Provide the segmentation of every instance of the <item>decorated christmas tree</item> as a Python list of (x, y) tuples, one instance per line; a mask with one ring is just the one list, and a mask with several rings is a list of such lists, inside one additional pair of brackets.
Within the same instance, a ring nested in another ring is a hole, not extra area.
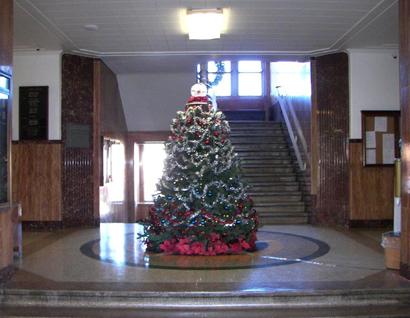
[(255, 250), (256, 234), (258, 223), (252, 200), (247, 193), (245, 184), (241, 181), (239, 161), (229, 138), (230, 128), (222, 112), (214, 110), (208, 100), (205, 84), (195, 84), (192, 88), (190, 97), (184, 111), (179, 111), (171, 126), (171, 135), (166, 143), (167, 156), (162, 177), (157, 185), (158, 192), (154, 197), (154, 204), (150, 209), (149, 218), (143, 222), (144, 230), (142, 237), (147, 246), (147, 251), (189, 255), (209, 255), (234, 254)]

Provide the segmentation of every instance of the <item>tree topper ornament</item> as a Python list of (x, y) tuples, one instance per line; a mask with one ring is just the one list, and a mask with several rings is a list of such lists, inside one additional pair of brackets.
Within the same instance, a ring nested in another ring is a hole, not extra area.
[(198, 97), (203, 97), (207, 96), (207, 88), (205, 84), (201, 83), (196, 83), (198, 84), (194, 84), (191, 88), (191, 96)]

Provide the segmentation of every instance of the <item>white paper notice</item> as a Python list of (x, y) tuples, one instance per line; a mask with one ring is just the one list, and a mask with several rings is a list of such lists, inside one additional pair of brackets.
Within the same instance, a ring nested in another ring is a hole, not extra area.
[(392, 164), (394, 163), (395, 155), (395, 145), (394, 134), (383, 134), (383, 164)]
[(376, 149), (366, 149), (366, 164), (376, 164)]
[(387, 117), (375, 117), (375, 131), (384, 132), (388, 131), (387, 130)]
[(366, 148), (376, 148), (376, 133), (373, 131), (367, 131), (366, 134)]

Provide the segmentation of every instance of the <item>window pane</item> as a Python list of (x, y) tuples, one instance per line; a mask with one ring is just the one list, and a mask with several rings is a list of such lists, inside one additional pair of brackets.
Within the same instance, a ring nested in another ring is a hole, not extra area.
[(159, 144), (144, 144), (142, 160), (144, 181), (144, 201), (153, 201), (153, 194), (157, 192), (156, 184), (161, 177), (163, 173), (164, 161), (166, 157), (165, 149), (163, 143)]
[[(217, 69), (215, 61), (209, 61), (208, 64), (208, 72), (217, 72)], [(224, 72), (231, 72), (231, 62), (229, 61), (223, 61), (224, 65)]]
[(261, 96), (262, 94), (262, 82), (261, 73), (239, 73), (238, 76), (239, 83), (238, 84), (238, 92), (239, 96)]
[(308, 62), (303, 63), (297, 62), (271, 62), (271, 89), (274, 94), (278, 94), (292, 96), (310, 96), (311, 94), (310, 63)]
[(261, 61), (239, 61), (238, 64), (238, 71), (241, 72), (262, 72), (262, 66)]
[[(229, 73), (225, 73), (222, 78), (218, 85), (213, 87), (212, 90), (215, 94), (217, 96), (231, 96), (231, 74)], [(208, 76), (208, 80), (212, 82), (215, 78), (216, 74), (209, 74)]]

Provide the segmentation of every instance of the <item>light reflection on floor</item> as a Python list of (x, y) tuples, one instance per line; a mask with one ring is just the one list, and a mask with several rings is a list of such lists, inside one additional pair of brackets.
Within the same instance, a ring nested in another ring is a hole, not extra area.
[[(364, 286), (385, 286), (392, 287), (403, 284), (409, 287), (410, 283), (404, 283), (395, 271), (385, 271), (383, 252), (378, 241), (356, 232), (342, 232), (338, 230), (308, 226), (263, 226), (258, 234), (259, 242), (263, 248), (253, 254), (209, 257), (199, 256), (177, 256), (157, 254), (146, 254), (143, 246), (137, 241), (137, 234), (141, 227), (134, 224), (101, 224), (100, 228), (68, 230), (52, 233), (23, 233), (23, 259), (16, 264), (20, 269), (8, 286), (12, 288), (42, 285), (51, 288), (109, 289), (152, 290), (229, 290), (233, 289), (248, 290), (259, 290), (313, 288), (327, 288), (332, 285), (341, 288), (360, 288)], [(94, 255), (85, 255), (79, 249), (86, 244)], [(321, 254), (316, 252), (321, 249), (316, 242), (323, 242)], [(327, 252), (322, 249), (326, 246), (330, 247)], [(313, 253), (315, 257), (305, 258)]]
[(263, 230), (258, 231), (257, 251), (250, 253), (244, 253), (239, 255), (199, 256), (168, 255), (161, 253), (146, 253), (145, 246), (138, 238), (141, 227), (136, 225), (133, 233), (122, 224), (111, 226), (103, 226), (100, 230), (100, 239), (89, 241), (81, 246), (81, 253), (94, 259), (118, 265), (155, 268), (159, 269), (196, 270), (221, 270), (255, 268), (260, 268), (274, 266), (282, 266), (300, 262), (307, 262), (327, 254), (331, 248), (325, 242), (309, 237), (291, 233)]

